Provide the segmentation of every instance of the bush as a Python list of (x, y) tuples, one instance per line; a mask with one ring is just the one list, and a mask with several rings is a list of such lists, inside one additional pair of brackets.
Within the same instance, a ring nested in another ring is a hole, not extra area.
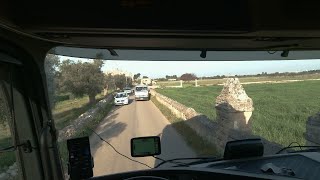
[(70, 95), (68, 94), (64, 94), (62, 95), (56, 95), (54, 99), (55, 99), (55, 102), (59, 102), (63, 101), (68, 100), (70, 99)]

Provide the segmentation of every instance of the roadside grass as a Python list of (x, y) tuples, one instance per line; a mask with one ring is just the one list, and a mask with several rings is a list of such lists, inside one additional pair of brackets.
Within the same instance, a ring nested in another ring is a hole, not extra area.
[[(253, 133), (269, 140), (286, 146), (293, 142), (297, 142), (304, 146), (305, 142), (303, 133), (306, 131), (306, 122), (308, 117), (319, 112), (320, 96), (319, 97), (320, 81), (302, 81), (304, 82), (299, 82), (276, 84), (257, 84), (243, 85), (249, 97), (253, 98), (254, 107), (253, 116), (251, 117)], [(193, 108), (198, 112), (208, 116), (211, 120), (215, 121), (216, 117), (216, 113), (214, 107), (216, 98), (220, 93), (223, 87), (221, 86), (208, 86), (206, 87), (195, 87), (181, 88), (177, 89), (173, 88), (157, 89), (157, 92), (176, 100), (185, 105)]]
[[(80, 137), (89, 136), (92, 134), (92, 129), (94, 129), (104, 118), (111, 110), (113, 106), (113, 104), (111, 103), (107, 103), (105, 106), (97, 111), (94, 117), (89, 123), (85, 124), (82, 128), (78, 129), (77, 133), (73, 136), (69, 138), (76, 138)], [(66, 174), (68, 159), (67, 141), (62, 141), (58, 143), (59, 148), (59, 152), (61, 160), (62, 165), (65, 172)]]
[[(71, 121), (72, 121), (88, 110), (94, 105), (90, 104), (89, 105), (89, 100), (88, 96), (84, 96), (84, 97), (67, 100), (58, 102), (55, 106), (52, 111), (54, 122), (55, 120), (55, 125), (57, 129), (61, 129), (65, 127), (71, 123)], [(97, 102), (103, 98), (103, 94), (98, 94), (96, 97)]]
[[(0, 149), (5, 148), (13, 145), (13, 140), (10, 131), (9, 125), (0, 125)], [(0, 173), (4, 171), (16, 161), (15, 152), (9, 152), (5, 153), (0, 153)]]
[(159, 81), (158, 80), (157, 85), (164, 86), (179, 86), (180, 85), (180, 81)]
[(184, 121), (184, 120), (178, 118), (166, 107), (159, 102), (157, 100), (153, 95), (151, 98), (152, 101), (169, 121), (171, 124), (175, 129), (183, 138), (192, 149), (196, 152), (198, 156), (217, 156), (218, 154), (216, 148), (210, 143), (209, 143), (196, 134), (196, 132), (187, 125)]

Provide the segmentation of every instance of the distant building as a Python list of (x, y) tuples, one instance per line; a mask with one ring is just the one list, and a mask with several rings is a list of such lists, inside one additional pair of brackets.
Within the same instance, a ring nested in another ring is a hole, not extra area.
[(107, 74), (111, 74), (112, 76), (117, 75), (125, 75), (125, 76), (130, 78), (133, 79), (133, 74), (129, 72), (125, 71), (123, 71), (117, 68), (117, 69), (110, 70), (104, 73)]
[(176, 81), (178, 79), (171, 78), (173, 79), (168, 79), (168, 81)]

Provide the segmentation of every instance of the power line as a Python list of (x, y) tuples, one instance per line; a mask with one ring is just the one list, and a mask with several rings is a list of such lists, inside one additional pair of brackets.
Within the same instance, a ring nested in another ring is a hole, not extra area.
[(117, 150), (116, 149), (114, 146), (101, 137), (101, 136), (91, 129), (92, 132), (97, 135), (100, 139), (101, 140), (108, 144), (116, 153), (132, 161), (143, 165), (151, 169), (152, 167), (144, 163), (133, 159), (121, 153)]

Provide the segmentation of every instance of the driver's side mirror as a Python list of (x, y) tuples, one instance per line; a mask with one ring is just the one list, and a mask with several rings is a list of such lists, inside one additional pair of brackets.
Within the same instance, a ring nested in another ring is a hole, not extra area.
[(131, 156), (134, 157), (142, 157), (149, 156), (160, 155), (161, 153), (161, 148), (160, 137), (156, 136), (151, 136), (147, 137), (140, 137), (131, 139)]

